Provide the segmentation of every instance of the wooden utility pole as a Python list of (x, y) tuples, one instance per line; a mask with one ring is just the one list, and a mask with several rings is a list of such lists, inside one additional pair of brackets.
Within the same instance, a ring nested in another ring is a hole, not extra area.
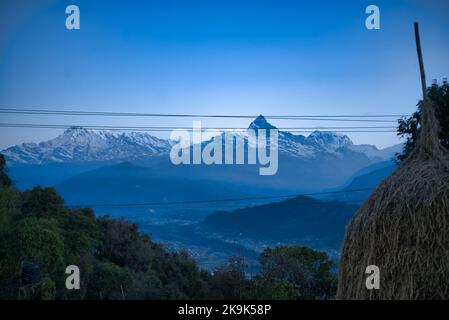
[(421, 45), (420, 39), (419, 28), (418, 22), (415, 22), (414, 25), (415, 36), (417, 52), (418, 56), (420, 70), (421, 82), (422, 87), (423, 101), (427, 101), (427, 88), (426, 83), (424, 66), (423, 61)]

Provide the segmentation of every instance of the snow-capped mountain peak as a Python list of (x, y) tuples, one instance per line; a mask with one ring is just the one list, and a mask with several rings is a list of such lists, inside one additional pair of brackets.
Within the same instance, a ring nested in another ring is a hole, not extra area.
[(326, 150), (331, 152), (336, 150), (342, 147), (346, 147), (354, 145), (349, 136), (338, 133), (323, 131), (314, 131), (306, 138), (306, 142), (310, 144), (314, 144), (321, 147)]
[(276, 127), (269, 123), (263, 115), (259, 115), (254, 121), (252, 121), (248, 128), (249, 129), (277, 129)]
[(15, 162), (21, 163), (38, 164), (56, 162), (71, 162), (125, 160), (130, 160), (165, 153), (170, 150), (170, 146), (169, 141), (157, 138), (147, 133), (137, 132), (127, 132), (104, 130), (93, 130), (80, 127), (73, 127), (66, 130), (60, 135), (55, 138), (45, 142), (37, 143), (26, 143), (12, 147), (2, 151), (7, 158)]

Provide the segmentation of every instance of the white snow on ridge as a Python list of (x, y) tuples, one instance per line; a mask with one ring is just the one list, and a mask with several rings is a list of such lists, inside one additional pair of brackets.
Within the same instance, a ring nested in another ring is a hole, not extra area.
[(137, 159), (168, 152), (170, 149), (169, 141), (157, 138), (147, 133), (135, 132), (124, 132), (101, 130), (94, 130), (76, 127), (76, 128), (67, 129), (62, 135), (48, 141), (39, 143), (26, 143), (12, 147), (2, 151), (5, 156), (14, 162), (34, 164), (39, 164), (53, 162), (80, 161), (95, 161), (124, 160)]
[[(25, 143), (11, 147), (1, 151), (9, 161), (18, 163), (37, 164), (64, 162), (114, 161), (142, 160), (150, 157), (168, 154), (173, 141), (157, 138), (146, 132), (130, 132), (103, 130), (95, 130), (77, 127), (65, 130), (62, 134), (51, 140), (39, 143)], [(331, 154), (338, 157), (346, 150), (363, 154), (373, 161), (380, 161), (390, 159), (396, 152), (400, 151), (401, 145), (391, 147), (380, 150), (372, 145), (354, 145), (349, 136), (332, 132), (316, 131), (307, 136), (297, 135), (287, 132), (279, 131), (278, 147), (279, 153), (292, 157), (311, 159), (318, 157), (324, 154)], [(249, 129), (275, 129), (263, 116), (259, 116), (250, 124)], [(232, 132), (232, 135), (247, 139), (247, 134), (243, 132)]]

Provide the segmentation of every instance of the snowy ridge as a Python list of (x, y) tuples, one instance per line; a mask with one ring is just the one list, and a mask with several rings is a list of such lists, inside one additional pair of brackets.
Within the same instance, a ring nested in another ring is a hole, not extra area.
[(125, 132), (101, 130), (94, 130), (76, 127), (65, 130), (62, 135), (48, 141), (39, 143), (26, 143), (9, 148), (1, 152), (9, 159), (19, 163), (38, 164), (55, 162), (84, 161), (131, 160), (165, 153), (170, 150), (170, 141), (157, 138), (147, 133), (135, 132)]
[[(78, 127), (74, 127), (64, 131), (64, 133), (49, 141), (38, 143), (25, 143), (11, 147), (2, 151), (9, 161), (18, 163), (35, 164), (70, 162), (108, 161), (120, 161), (141, 160), (151, 157), (169, 154), (171, 147), (171, 141), (158, 138), (143, 132), (127, 132), (104, 130), (95, 130)], [(278, 147), (279, 153), (292, 157), (307, 159), (317, 158), (325, 154), (331, 154), (338, 157), (343, 153), (349, 151), (363, 154), (371, 160), (380, 161), (389, 159), (400, 150), (401, 145), (391, 147), (380, 150), (372, 145), (354, 145), (350, 138), (346, 135), (331, 132), (319, 131), (312, 132), (309, 136), (297, 135), (287, 132), (279, 131)], [(276, 129), (276, 127), (269, 123), (261, 114), (249, 125), (248, 129)], [(254, 142), (249, 140), (246, 132), (232, 132), (232, 135), (237, 136), (249, 141), (249, 145), (254, 147)]]

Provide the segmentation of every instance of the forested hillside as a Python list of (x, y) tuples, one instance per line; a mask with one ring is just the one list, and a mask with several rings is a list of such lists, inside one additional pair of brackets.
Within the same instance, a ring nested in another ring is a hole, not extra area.
[(302, 196), (298, 196), (289, 200), (234, 210), (229, 212), (225, 211), (216, 212), (206, 217), (203, 224), (207, 228), (217, 232), (223, 232), (255, 239), (276, 241), (280, 242), (293, 239), (297, 240), (312, 239), (322, 247), (332, 247), (338, 249), (343, 239), (346, 224), (356, 211), (359, 206), (336, 201), (322, 201)]
[[(221, 267), (212, 273), (200, 269), (196, 261), (186, 252), (169, 252), (162, 245), (154, 243), (149, 236), (139, 232), (137, 225), (128, 222), (107, 217), (96, 217), (90, 208), (70, 209), (64, 206), (64, 200), (54, 189), (37, 187), (23, 192), (16, 190), (6, 172), (4, 158), (0, 154), (0, 299), (202, 299), (302, 299), (333, 298), (335, 291), (334, 265), (324, 253), (300, 246), (280, 247), (265, 250), (260, 257), (262, 269), (258, 275), (250, 279), (245, 277), (245, 260), (240, 257), (231, 257), (228, 264)], [(65, 285), (66, 276), (65, 269), (69, 265), (77, 265), (81, 271), (81, 290), (68, 290)], [(33, 284), (25, 286), (22, 269), (24, 263), (31, 263), (38, 268), (38, 278)]]

